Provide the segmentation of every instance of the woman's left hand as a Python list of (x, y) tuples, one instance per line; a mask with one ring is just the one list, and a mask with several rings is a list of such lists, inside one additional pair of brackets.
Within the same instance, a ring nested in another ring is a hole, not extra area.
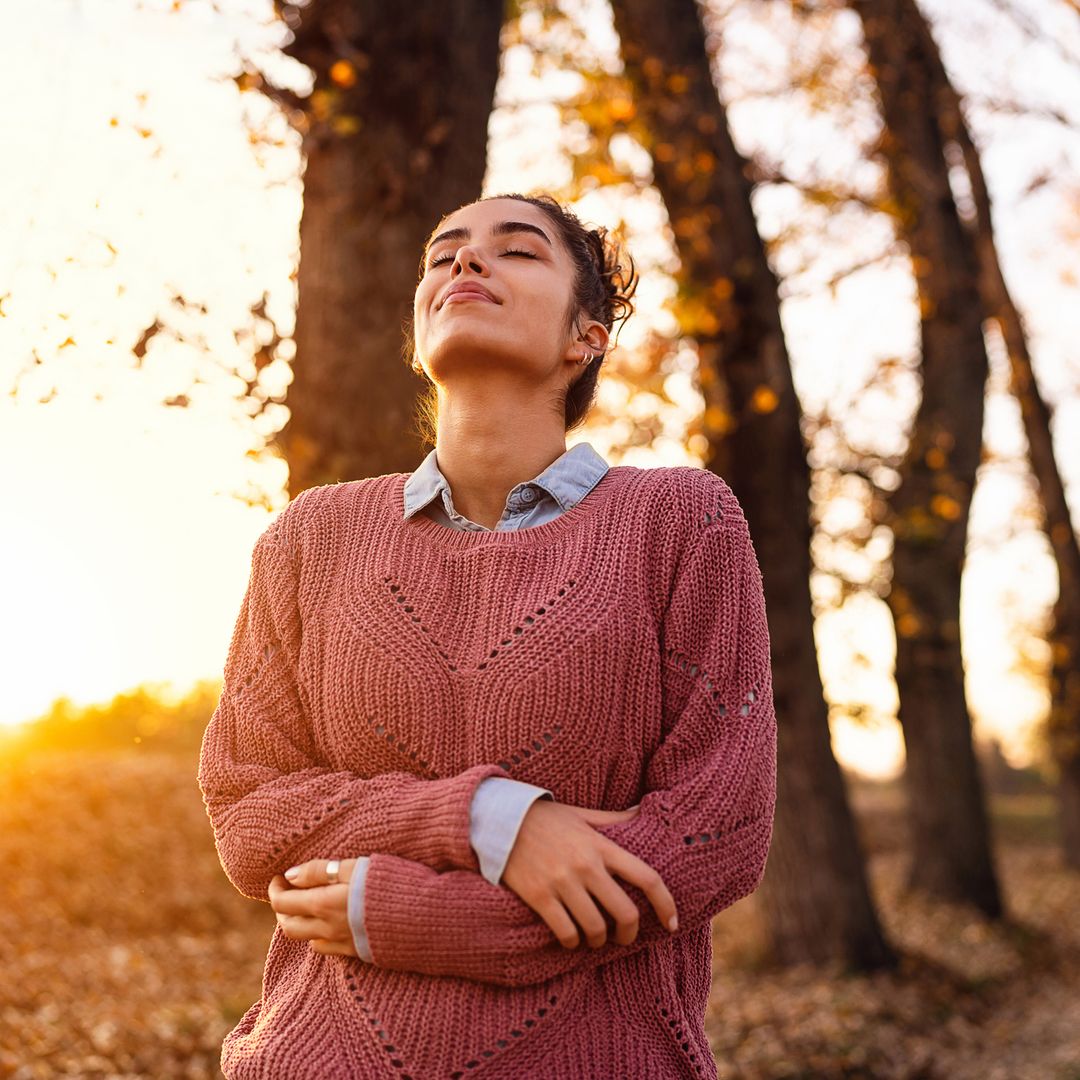
[(327, 872), (328, 859), (318, 859), (299, 864), (298, 873), (291, 881), (279, 874), (271, 880), (268, 891), (270, 903), (276, 914), (278, 925), (287, 937), (300, 940), (309, 939), (314, 950), (321, 953), (357, 956), (347, 913), (348, 884), (357, 862), (355, 858), (340, 860), (337, 883), (329, 883)]

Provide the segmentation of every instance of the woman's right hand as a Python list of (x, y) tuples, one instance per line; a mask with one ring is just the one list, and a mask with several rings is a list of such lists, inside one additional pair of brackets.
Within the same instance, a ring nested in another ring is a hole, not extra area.
[(500, 881), (514, 892), (545, 921), (563, 946), (574, 949), (580, 942), (578, 926), (593, 949), (605, 945), (608, 925), (593, 899), (599, 901), (616, 921), (615, 942), (631, 945), (639, 930), (639, 908), (614, 880), (614, 873), (641, 889), (647, 895), (664, 927), (677, 914), (674, 899), (656, 870), (597, 831), (593, 826), (631, 819), (640, 811), (638, 805), (623, 811), (604, 811), (564, 804), (548, 799), (534, 800), (523, 820)]

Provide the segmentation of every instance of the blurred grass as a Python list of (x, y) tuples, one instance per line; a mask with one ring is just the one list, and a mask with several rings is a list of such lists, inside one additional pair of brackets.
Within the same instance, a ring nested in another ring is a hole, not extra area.
[(1003, 843), (1058, 845), (1060, 841), (1060, 824), (1057, 814), (1057, 801), (1051, 793), (1037, 795), (994, 795), (991, 800), (992, 820), (996, 838)]

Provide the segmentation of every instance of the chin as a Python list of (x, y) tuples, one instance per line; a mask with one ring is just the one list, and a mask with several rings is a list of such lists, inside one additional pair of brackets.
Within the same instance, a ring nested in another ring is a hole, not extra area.
[(543, 378), (544, 373), (536, 368), (536, 353), (519, 343), (496, 342), (478, 335), (456, 335), (429, 354), (425, 354), (425, 365), (433, 378), (475, 368), (486, 373), (498, 370), (534, 371), (537, 379)]

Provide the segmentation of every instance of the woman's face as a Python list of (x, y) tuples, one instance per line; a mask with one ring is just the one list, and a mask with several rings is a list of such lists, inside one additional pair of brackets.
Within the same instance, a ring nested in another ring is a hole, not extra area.
[[(582, 331), (597, 339), (592, 348), (577, 339), (577, 330), (566, 330), (575, 264), (562, 244), (558, 231), (544, 212), (522, 200), (499, 198), (466, 205), (446, 217), (434, 231), (426, 249), (422, 276), (414, 296), (414, 333), (417, 357), (434, 381), (441, 384), (458, 372), (519, 372), (535, 382), (568, 385), (584, 350), (598, 353), (606, 342), (606, 332), (600, 323), (581, 318)], [(466, 284), (485, 288), (493, 299), (477, 297), (447, 299), (450, 288)]]

